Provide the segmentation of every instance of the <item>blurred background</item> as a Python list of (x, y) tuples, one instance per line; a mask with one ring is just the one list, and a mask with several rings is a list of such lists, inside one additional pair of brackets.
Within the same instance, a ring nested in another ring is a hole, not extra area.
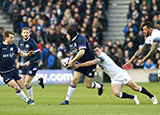
[[(141, 26), (145, 21), (151, 21), (156, 29), (160, 29), (160, 0), (0, 0), (0, 42), (4, 41), (3, 40), (3, 35), (4, 31), (8, 30), (12, 31), (16, 33), (15, 38), (16, 45), (21, 37), (20, 35), (22, 27), (29, 27), (31, 32), (31, 38), (36, 41), (41, 51), (41, 59), (39, 65), (39, 71), (36, 76), (42, 76), (44, 77), (47, 72), (46, 80), (46, 84), (50, 80), (54, 80), (57, 76), (60, 78), (64, 76), (59, 77), (56, 71), (54, 76), (50, 76), (54, 71), (51, 70), (62, 70), (58, 72), (62, 73), (70, 70), (63, 68), (61, 64), (61, 60), (69, 56), (68, 49), (68, 43), (65, 37), (65, 33), (68, 28), (72, 26), (77, 26), (78, 32), (86, 37), (92, 46), (99, 44), (103, 47), (105, 53), (106, 53), (115, 61), (118, 66), (122, 67), (123, 64), (130, 59), (137, 49), (143, 44), (145, 39), (143, 33)], [(137, 66), (135, 62), (125, 68), (136, 82), (141, 82), (158, 81), (157, 79), (160, 67), (160, 55), (158, 51), (152, 58), (147, 60), (142, 66)], [(100, 70), (98, 69), (96, 76), (100, 76), (95, 78), (100, 81), (110, 82), (110, 78)], [(145, 51), (144, 55), (147, 53)]]

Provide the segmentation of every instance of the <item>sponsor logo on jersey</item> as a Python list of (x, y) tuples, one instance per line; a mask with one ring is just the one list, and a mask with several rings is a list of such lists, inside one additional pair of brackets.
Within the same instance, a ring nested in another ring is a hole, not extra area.
[(29, 48), (29, 45), (27, 43), (25, 47), (28, 48)]
[(12, 48), (11, 46), (10, 51), (13, 51), (13, 47)]
[(7, 48), (2, 48), (2, 50), (7, 50)]

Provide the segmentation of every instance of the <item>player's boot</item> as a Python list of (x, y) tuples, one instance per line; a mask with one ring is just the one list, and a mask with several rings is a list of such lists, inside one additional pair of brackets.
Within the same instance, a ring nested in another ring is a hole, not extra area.
[(59, 105), (69, 105), (69, 101), (65, 100), (64, 102)]
[(153, 103), (154, 104), (158, 104), (158, 101), (155, 95), (151, 98), (151, 99)]
[(29, 101), (30, 99), (33, 103), (35, 101), (29, 98)]
[(29, 105), (33, 105), (31, 106), (35, 105), (34, 101), (33, 103), (32, 100), (29, 99), (27, 103)]
[(135, 94), (133, 100), (136, 104), (140, 104), (140, 103), (136, 95)]
[(103, 92), (103, 84), (101, 83), (100, 82), (101, 88), (98, 89), (98, 95), (101, 96)]
[(42, 90), (45, 86), (43, 80), (43, 78), (39, 78), (38, 81), (39, 79), (39, 84), (42, 88)]

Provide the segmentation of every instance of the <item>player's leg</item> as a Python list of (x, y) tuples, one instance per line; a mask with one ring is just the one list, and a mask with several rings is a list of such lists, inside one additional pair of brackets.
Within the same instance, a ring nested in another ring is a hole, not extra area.
[(25, 84), (26, 75), (21, 74), (20, 76), (21, 76), (23, 84), (24, 82)]
[(139, 105), (139, 102), (137, 98), (137, 96), (128, 94), (124, 92), (121, 92), (122, 88), (122, 86), (119, 82), (119, 85), (118, 83), (116, 84), (112, 84), (112, 90), (115, 96), (116, 96), (123, 99), (130, 98), (128, 99), (133, 99), (137, 105), (138, 103)]
[(76, 86), (80, 79), (83, 75), (83, 74), (77, 71), (74, 71), (74, 76), (69, 87), (68, 88), (68, 89), (65, 101), (62, 103), (60, 104), (63, 105), (68, 105), (69, 103), (70, 98), (75, 90), (76, 88)]
[(85, 82), (85, 86), (88, 88), (93, 88), (91, 89), (98, 88), (98, 95), (102, 95), (103, 91), (103, 84), (101, 82), (100, 84), (94, 81), (93, 82), (93, 78), (87, 77), (85, 77), (84, 82)]
[[(16, 94), (26, 102), (28, 102), (28, 100), (29, 100), (21, 89), (15, 81), (16, 80), (12, 80), (8, 82), (8, 86), (12, 87), (16, 92)], [(19, 79), (19, 81), (20, 81), (20, 80)]]
[(32, 85), (35, 84), (39, 84), (42, 88), (43, 90), (45, 86), (44, 82), (44, 80), (41, 76), (40, 78), (36, 76), (34, 76), (34, 78), (31, 83)]
[(135, 91), (138, 91), (146, 95), (150, 98), (152, 99), (153, 104), (158, 104), (158, 102), (156, 98), (156, 96), (155, 96), (148, 91), (143, 87), (139, 86), (132, 80), (130, 81), (126, 84), (128, 86)]
[(25, 87), (23, 82), (21, 78), (20, 80), (15, 80), (15, 81), (18, 85), (20, 88), (20, 89), (24, 89)]
[(27, 75), (26, 76), (24, 84), (27, 90), (28, 96), (29, 94), (29, 100), (30, 98), (33, 102), (33, 90), (31, 84), (31, 82), (33, 78), (33, 76)]

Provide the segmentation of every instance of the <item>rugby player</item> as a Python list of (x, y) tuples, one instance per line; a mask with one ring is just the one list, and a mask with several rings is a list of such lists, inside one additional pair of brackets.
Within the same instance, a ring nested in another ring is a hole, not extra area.
[[(24, 58), (23, 59), (23, 65), (21, 69), (22, 73), (21, 72), (22, 79), (27, 90), (29, 97), (30, 100), (34, 101), (33, 96), (33, 90), (31, 84), (32, 79), (33, 79), (37, 72), (38, 68), (38, 64), (40, 60), (40, 51), (36, 42), (31, 38), (30, 37), (30, 31), (28, 27), (24, 27), (22, 30), (21, 34), (23, 38), (20, 39), (18, 45), (20, 49), (21, 50), (25, 52), (33, 51), (33, 54)], [(41, 77), (39, 84), (43, 89), (44, 87), (43, 79)], [(17, 67), (19, 70), (21, 61), (21, 59), (19, 56)]]
[(158, 104), (158, 102), (155, 96), (149, 92), (143, 87), (137, 85), (131, 78), (125, 70), (116, 65), (112, 59), (105, 53), (104, 53), (99, 45), (97, 45), (93, 47), (93, 50), (97, 58), (93, 60), (82, 63), (76, 64), (73, 68), (88, 67), (97, 64), (101, 67), (104, 72), (109, 75), (111, 79), (112, 89), (113, 92), (115, 96), (116, 96), (123, 99), (127, 98), (131, 99), (137, 104), (139, 104), (140, 103), (136, 95), (131, 95), (124, 92), (121, 92), (123, 85), (126, 85), (135, 91), (138, 91), (146, 95), (152, 100), (153, 104)]
[(24, 87), (24, 85), (20, 76), (19, 77), (19, 73), (16, 67), (15, 60), (15, 54), (19, 54), (17, 55), (24, 57), (31, 55), (31, 52), (25, 53), (22, 51), (20, 51), (14, 43), (14, 33), (10, 31), (6, 31), (4, 34), (4, 40), (1, 44), (0, 42), (0, 75), (2, 76), (3, 80), (5, 83), (6, 84), (11, 87), (15, 89), (17, 95), (24, 100), (27, 104), (31, 105), (35, 105), (34, 104), (30, 99), (28, 99), (22, 90)]
[[(67, 38), (70, 43), (70, 49), (72, 53), (73, 57), (71, 61), (68, 63), (66, 68), (71, 68), (74, 64), (76, 62), (82, 63), (83, 62), (95, 59), (95, 57), (90, 45), (87, 39), (79, 33), (77, 33), (77, 30), (73, 27), (72, 27), (68, 29), (66, 35)], [(85, 86), (88, 88), (98, 88), (98, 95), (102, 95), (103, 91), (103, 85), (101, 82), (100, 84), (94, 81), (93, 80), (96, 67), (96, 64), (89, 67), (81, 67), (74, 70), (74, 76), (68, 89), (68, 90), (65, 101), (60, 105), (68, 105), (69, 103), (70, 98), (75, 90), (76, 88), (76, 86), (79, 81), (81, 77), (85, 76), (84, 83), (85, 81)]]

